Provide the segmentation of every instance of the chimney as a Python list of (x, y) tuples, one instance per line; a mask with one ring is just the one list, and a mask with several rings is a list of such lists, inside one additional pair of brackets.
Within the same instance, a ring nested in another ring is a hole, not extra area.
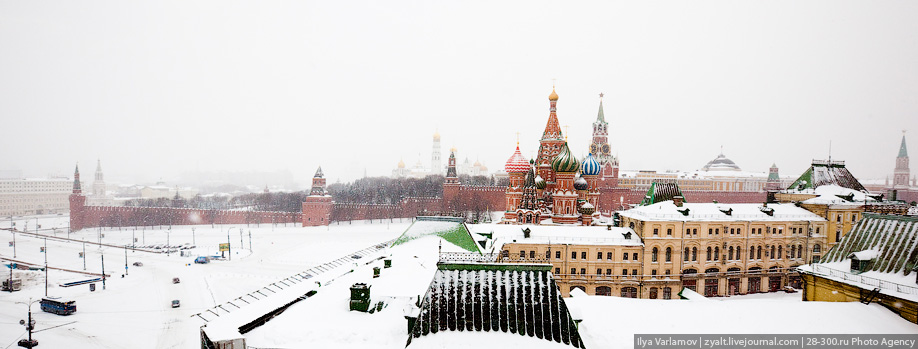
[(676, 207), (682, 207), (684, 202), (684, 197), (682, 196), (674, 196), (673, 199), (673, 203), (674, 203)]

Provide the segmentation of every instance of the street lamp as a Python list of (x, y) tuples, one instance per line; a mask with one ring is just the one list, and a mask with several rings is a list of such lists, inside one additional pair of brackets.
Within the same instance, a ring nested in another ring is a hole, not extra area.
[[(34, 301), (30, 297), (28, 304), (28, 322), (25, 320), (20, 320), (20, 325), (25, 325), (28, 332), (28, 340), (23, 339), (18, 342), (18, 345), (25, 348), (32, 348), (38, 346), (38, 341), (32, 339), (32, 333), (34, 329), (35, 322), (32, 318), (31, 313), (31, 306), (34, 302), (38, 302), (38, 300)], [(26, 303), (20, 302), (15, 302), (18, 304), (24, 304)]]
[(230, 230), (236, 227), (229, 227), (227, 231), (227, 244), (229, 255), (229, 259), (231, 262), (231, 254), (232, 256), (230, 241)]

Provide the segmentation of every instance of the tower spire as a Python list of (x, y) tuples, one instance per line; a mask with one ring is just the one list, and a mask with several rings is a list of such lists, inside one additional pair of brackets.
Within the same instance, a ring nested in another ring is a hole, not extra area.
[(905, 136), (906, 130), (902, 130), (903, 135), (902, 136), (900, 148), (899, 152), (898, 157), (906, 157), (908, 156)]

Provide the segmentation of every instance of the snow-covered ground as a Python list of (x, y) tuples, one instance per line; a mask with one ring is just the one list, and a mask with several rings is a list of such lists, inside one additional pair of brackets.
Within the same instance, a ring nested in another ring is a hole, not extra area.
[[(42, 312), (37, 303), (31, 307), (37, 323), (35, 336), (43, 347), (92, 348), (199, 348), (199, 328), (205, 322), (194, 315), (317, 265), (399, 236), (411, 224), (408, 219), (390, 224), (362, 222), (325, 227), (217, 225), (151, 227), (134, 229), (87, 229), (71, 234), (68, 241), (65, 228), (48, 237), (48, 266), (83, 272), (82, 241), (101, 242), (117, 246), (130, 245), (134, 236), (139, 246), (173, 245), (186, 247), (182, 255), (127, 250), (128, 275), (122, 278), (125, 264), (124, 247), (103, 247), (86, 243), (86, 272), (100, 273), (103, 253), (106, 272), (112, 275), (103, 291), (100, 283), (94, 293), (86, 285), (64, 288), (58, 283), (85, 279), (91, 276), (50, 269), (48, 294), (77, 300), (78, 312), (71, 316), (60, 316)], [(800, 294), (772, 293), (697, 301), (627, 299), (615, 297), (580, 296), (569, 299), (568, 304), (584, 318), (580, 329), (588, 348), (631, 347), (635, 333), (918, 333), (918, 328), (880, 306), (851, 303), (801, 302)], [(247, 343), (254, 346), (388, 348), (404, 347), (407, 339), (406, 315), (416, 300), (404, 297), (408, 294), (423, 294), (436, 268), (437, 250), (455, 251), (437, 238), (416, 240), (386, 250), (393, 260), (393, 269), (384, 269), (382, 278), (372, 279), (372, 267), (382, 265), (378, 259), (323, 286), (316, 295), (295, 305), (265, 325), (246, 334)], [(23, 291), (0, 294), (0, 349), (26, 336), (25, 328), (17, 323), (26, 317), (28, 299), (36, 301), (44, 296), (44, 271), (14, 271), (24, 281)], [(5, 229), (0, 232), (0, 257), (43, 266), (42, 238), (16, 233), (16, 258), (8, 242), (14, 237)], [(383, 300), (387, 306), (373, 315), (347, 311), (348, 287), (355, 282), (370, 282), (374, 301)], [(227, 242), (227, 233), (232, 247), (232, 260), (217, 260), (207, 265), (193, 264), (194, 256), (219, 254), (217, 244)], [(433, 347), (456, 342), (453, 337), (471, 334), (464, 333), (436, 338), (420, 338), (410, 346)], [(39, 217), (42, 228), (66, 226), (67, 216)], [(491, 333), (495, 341), (519, 344), (528, 338)], [(169, 302), (178, 298), (182, 306), (173, 310)], [(16, 219), (18, 229), (24, 226), (26, 218)], [(29, 231), (34, 231), (34, 217), (29, 217)], [(0, 220), (0, 228), (8, 228), (9, 222)], [(181, 283), (172, 284), (173, 277), (180, 277)], [(139, 261), (143, 266), (130, 265)]]
[[(71, 240), (56, 239), (68, 237), (65, 229), (47, 234), (48, 266), (83, 272), (84, 260), (79, 257), (85, 239), (86, 272), (101, 273), (103, 254), (106, 273), (112, 276), (106, 280), (105, 291), (99, 283), (95, 292), (90, 292), (89, 286), (59, 287), (58, 283), (93, 278), (87, 275), (50, 269), (48, 295), (77, 300), (77, 312), (69, 316), (60, 316), (40, 311), (38, 303), (32, 305), (33, 318), (37, 321), (35, 337), (42, 347), (99, 348), (199, 348), (199, 328), (203, 323), (195, 314), (291, 275), (365, 247), (398, 237), (411, 222), (406, 219), (399, 223), (361, 222), (323, 227), (273, 226), (217, 225), (148, 227), (135, 229), (87, 229), (69, 234)], [(39, 301), (45, 294), (44, 271), (15, 271), (14, 277), (23, 279), (23, 291), (0, 294), (0, 348), (26, 337), (25, 329), (18, 321), (27, 318), (28, 300)], [(26, 234), (15, 233), (16, 258), (8, 242), (14, 239), (7, 229), (0, 232), (0, 257), (6, 265), (9, 258), (35, 265), (44, 265), (44, 255), (40, 250), (46, 240)], [(102, 243), (119, 246), (130, 245), (135, 236), (137, 247), (169, 244), (183, 252), (169, 254), (127, 250), (128, 275), (122, 277), (125, 271), (125, 248), (97, 246), (101, 234)], [(195, 257), (201, 255), (219, 255), (218, 243), (226, 243), (228, 238), (232, 248), (232, 260), (219, 260), (204, 265), (192, 263)], [(67, 216), (41, 216), (38, 220), (43, 230), (52, 226), (66, 226)], [(29, 219), (29, 231), (34, 231), (35, 217), (15, 219), (17, 229), (21, 229)], [(171, 308), (171, 300), (181, 300), (181, 308)], [(9, 269), (2, 268), (0, 278), (8, 278)], [(0, 221), (0, 228), (9, 228), (10, 221)], [(180, 284), (171, 283), (174, 277), (180, 278)], [(133, 262), (142, 262), (143, 266), (133, 266)]]

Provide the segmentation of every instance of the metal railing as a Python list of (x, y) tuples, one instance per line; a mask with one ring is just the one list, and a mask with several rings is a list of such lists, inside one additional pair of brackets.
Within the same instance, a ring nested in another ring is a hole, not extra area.
[(918, 287), (914, 286), (904, 285), (884, 280), (864, 276), (826, 267), (816, 264), (812, 264), (813, 271), (821, 274), (843, 279), (844, 280), (857, 282), (865, 285), (887, 290), (892, 290), (900, 293), (918, 295)]

